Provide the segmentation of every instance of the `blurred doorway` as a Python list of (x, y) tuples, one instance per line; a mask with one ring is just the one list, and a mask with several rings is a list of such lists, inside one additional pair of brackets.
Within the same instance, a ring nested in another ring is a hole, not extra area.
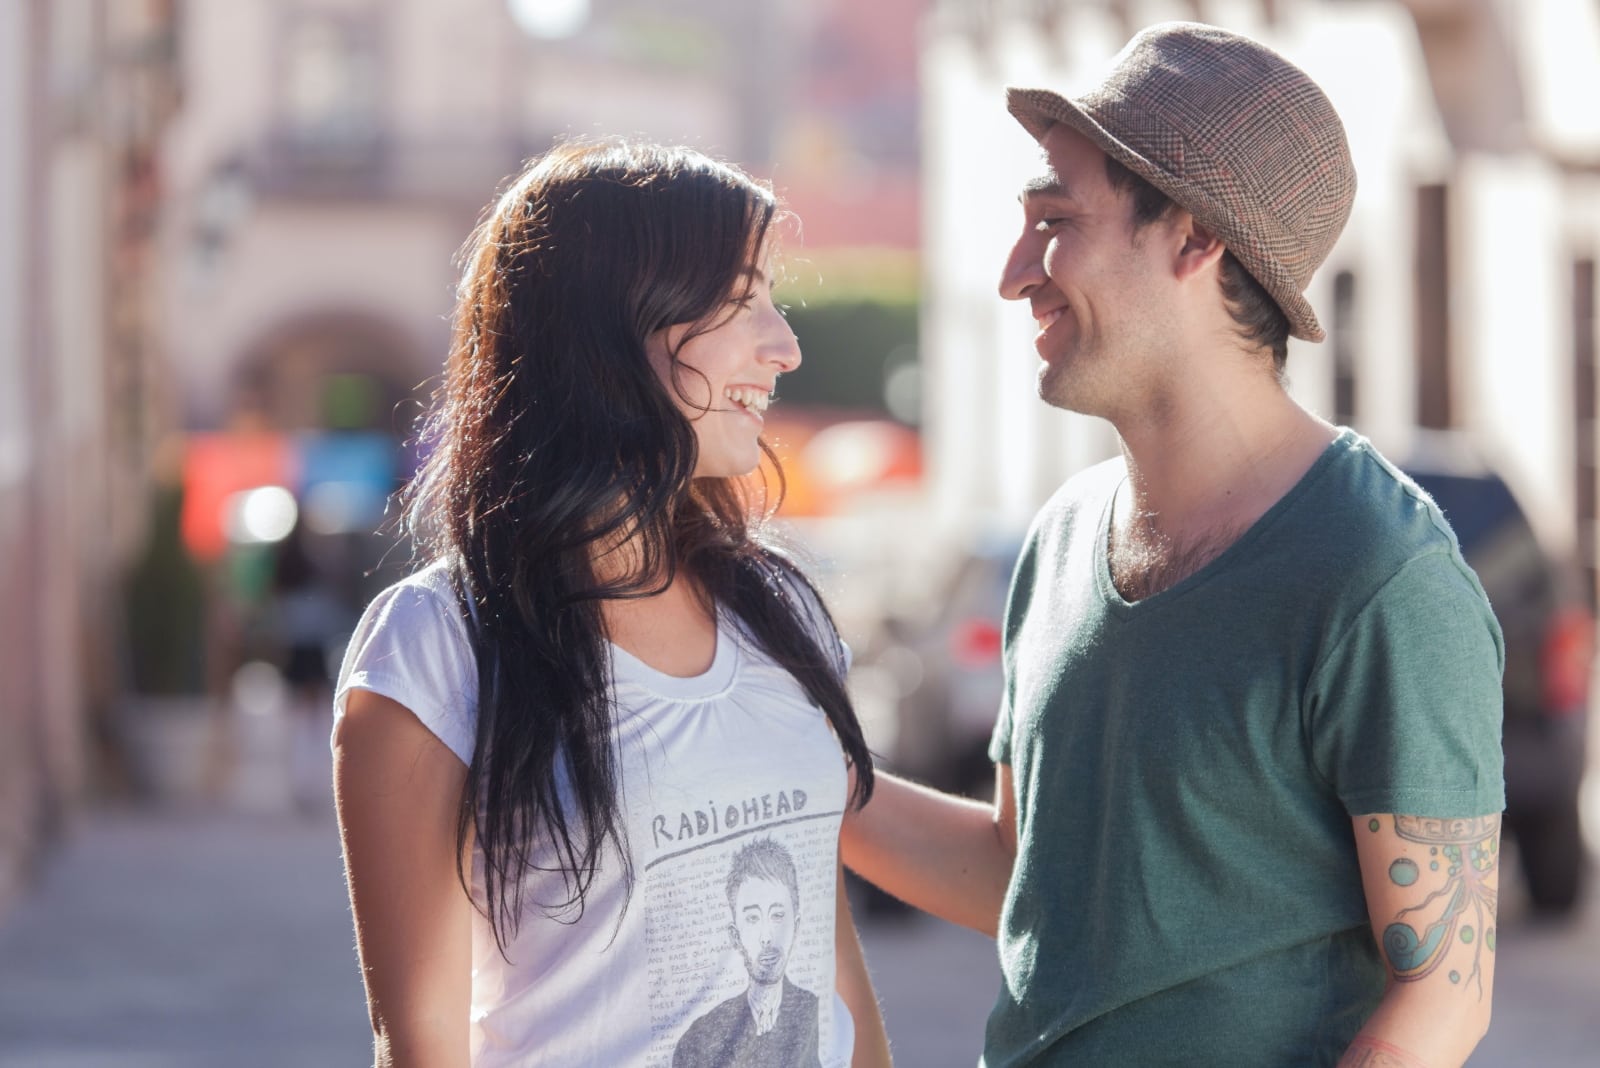
[[(244, 356), (235, 380), (234, 415), (251, 414), (276, 430), (375, 430), (403, 438), (409, 435), (427, 388), (424, 379), (438, 364), (423, 361), (413, 341), (394, 325), (360, 313), (334, 311), (298, 317), (271, 330)], [(416, 395), (418, 404), (407, 403)]]

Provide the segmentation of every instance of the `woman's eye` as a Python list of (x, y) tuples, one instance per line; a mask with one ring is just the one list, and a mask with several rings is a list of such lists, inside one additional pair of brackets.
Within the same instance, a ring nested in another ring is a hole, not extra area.
[(1035, 229), (1041, 232), (1047, 232), (1054, 229), (1066, 220), (1060, 217), (1048, 217), (1042, 219), (1035, 225)]

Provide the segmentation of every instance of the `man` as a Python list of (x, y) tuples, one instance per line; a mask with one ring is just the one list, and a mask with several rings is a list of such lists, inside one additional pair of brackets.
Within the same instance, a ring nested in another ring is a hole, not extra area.
[(774, 840), (765, 837), (748, 843), (735, 855), (725, 885), (731, 915), (730, 934), (741, 955), (750, 980), (746, 991), (721, 1003), (692, 1023), (674, 1050), (673, 1068), (786, 1068), (820, 1064), (817, 996), (788, 981), (786, 970), (798, 920), (799, 896), (796, 868), (788, 851)]
[(1006, 686), (991, 750), (998, 772), (993, 810), (882, 776), (871, 804), (845, 824), (845, 861), (885, 889), (950, 920), (997, 934), (1004, 983), (986, 1030), (984, 1065), (1459, 1066), (1489, 1022), (1502, 784), (1499, 747), (1501, 639), (1486, 600), (1438, 509), (1361, 438), (1299, 408), (1281, 384), (1287, 336), (1323, 337), (1303, 290), (1346, 223), (1356, 183), (1343, 129), (1327, 98), (1304, 73), (1256, 42), (1209, 26), (1154, 26), (1132, 40), (1101, 87), (1072, 102), (1046, 90), (1010, 90), (1009, 109), (1042, 147), (1048, 169), (1022, 190), (1023, 227), (1002, 273), (1001, 294), (1028, 302), (1038, 323), (1039, 394), (1048, 404), (1109, 419), (1121, 436), (1122, 457), (1070, 478), (1038, 515), (1017, 567), (1005, 627)]

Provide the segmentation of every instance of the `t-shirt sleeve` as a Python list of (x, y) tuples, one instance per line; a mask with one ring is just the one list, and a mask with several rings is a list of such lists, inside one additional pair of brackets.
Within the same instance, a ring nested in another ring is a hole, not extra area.
[(1463, 818), (1501, 812), (1504, 806), (1503, 758), (1501, 749), (1503, 644), (1500, 630), (1477, 579), (1450, 552), (1435, 552), (1410, 560), (1375, 593), (1314, 672), (1304, 711), (1314, 763), (1352, 815), (1390, 812), (1446, 818)]
[(464, 763), (470, 764), (475, 744), (477, 678), (475, 661), (465, 625), (449, 594), (413, 578), (387, 588), (368, 606), (351, 637), (336, 685), (334, 705), (335, 718), (342, 716), (350, 689), (370, 690), (405, 706)]

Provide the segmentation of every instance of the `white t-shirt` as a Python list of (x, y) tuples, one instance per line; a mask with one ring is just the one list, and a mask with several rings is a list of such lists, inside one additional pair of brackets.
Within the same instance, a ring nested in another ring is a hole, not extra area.
[[(486, 919), (475, 911), (471, 1003), (472, 1064), (477, 1068), (508, 1066), (672, 1066), (679, 1041), (697, 1019), (723, 1006), (714, 1020), (727, 1039), (716, 1068), (727, 1068), (732, 1049), (765, 1045), (762, 1065), (847, 1066), (853, 1043), (853, 1020), (835, 991), (834, 933), (838, 833), (847, 792), (846, 760), (824, 717), (790, 675), (762, 656), (735, 620), (719, 619), (715, 660), (705, 674), (688, 679), (662, 674), (612, 645), (622, 817), (634, 875), (631, 899), (613, 846), (589, 889), (583, 917), (528, 911), (503, 960)], [(336, 688), (336, 717), (352, 687), (371, 690), (405, 706), (465, 763), (473, 757), (477, 675), (467, 631), (444, 566), (436, 564), (385, 590), (369, 605), (350, 642)], [(805, 1036), (816, 1016), (817, 1039), (774, 1060), (773, 1035), (791, 1047), (796, 1023), (734, 1012), (757, 971), (770, 983), (776, 969), (786, 981), (783, 1012), (802, 1012)], [(526, 883), (528, 901), (564, 901), (570, 894), (558, 872), (534, 872)], [(708, 1021), (676, 1059), (679, 1066), (699, 1068)], [(768, 863), (738, 883), (730, 904), (730, 873), (759, 855)], [(792, 857), (798, 899), (790, 913), (784, 866), (773, 855)], [(537, 866), (560, 868), (550, 848), (537, 850)], [(482, 901), (481, 854), (473, 867), (475, 894)], [(731, 1020), (749, 1033), (727, 1033)]]

